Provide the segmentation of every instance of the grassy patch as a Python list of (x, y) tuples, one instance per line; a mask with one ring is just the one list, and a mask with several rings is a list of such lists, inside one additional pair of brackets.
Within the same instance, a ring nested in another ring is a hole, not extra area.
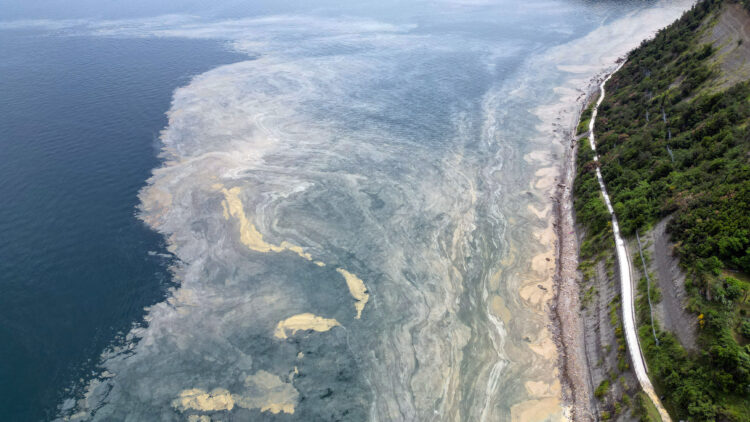
[(650, 399), (646, 394), (642, 392), (638, 392), (635, 399), (637, 404), (636, 410), (641, 422), (662, 422), (661, 417), (657, 409), (653, 403)]
[(593, 109), (595, 105), (596, 99), (592, 98), (590, 102), (584, 110), (581, 115), (577, 129), (576, 133), (580, 135), (581, 134), (586, 133), (589, 129), (589, 125), (591, 120)]

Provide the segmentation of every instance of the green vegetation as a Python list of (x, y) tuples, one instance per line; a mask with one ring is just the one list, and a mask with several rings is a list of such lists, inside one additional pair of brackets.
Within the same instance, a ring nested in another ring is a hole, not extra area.
[[(574, 186), (574, 203), (577, 221), (586, 228), (587, 234), (581, 245), (580, 255), (582, 261), (595, 257), (606, 251), (610, 251), (614, 241), (610, 217), (603, 199), (595, 174), (596, 165), (593, 160), (594, 154), (590, 147), (588, 139), (579, 140), (577, 161), (578, 165)], [(594, 265), (590, 262), (589, 267)]]
[(621, 309), (620, 302), (620, 295), (617, 295), (609, 305), (610, 322), (613, 327), (618, 347), (617, 351), (618, 365), (618, 370), (621, 372), (630, 368), (627, 356), (627, 346), (621, 321), (619, 317)]
[(589, 130), (589, 125), (592, 115), (595, 104), (596, 103), (592, 102), (583, 110), (579, 119), (579, 123), (577, 127), (577, 134), (583, 134)]
[(609, 380), (605, 378), (599, 385), (596, 389), (594, 393), (597, 398), (601, 400), (607, 393), (609, 389), (610, 385)]
[(660, 415), (658, 411), (655, 406), (645, 393), (639, 391), (635, 398), (636, 404), (636, 412), (639, 416), (639, 420), (642, 422), (661, 422), (662, 420)]
[[(750, 82), (745, 81), (719, 92), (713, 82), (720, 71), (710, 60), (715, 52), (713, 46), (701, 43), (701, 34), (726, 1), (712, 0), (701, 2), (680, 19), (632, 52), (623, 68), (614, 75), (607, 86), (607, 96), (600, 107), (596, 130), (602, 172), (624, 236), (645, 230), (661, 218), (672, 216), (669, 229), (688, 277), (687, 288), (698, 331), (699, 350), (689, 354), (671, 334), (655, 327), (659, 343), (655, 343), (648, 315), (639, 315), (641, 341), (655, 386), (664, 397), (665, 405), (681, 419), (750, 421), (750, 307), (747, 302), (750, 286), (746, 274), (750, 273)], [(586, 228), (586, 237), (581, 246), (581, 260), (591, 260), (613, 247), (610, 220), (595, 177), (596, 164), (586, 138), (579, 142), (577, 176), (574, 188), (577, 220)], [(750, 0), (743, 3), (750, 11)], [(627, 365), (623, 352), (623, 368)]]

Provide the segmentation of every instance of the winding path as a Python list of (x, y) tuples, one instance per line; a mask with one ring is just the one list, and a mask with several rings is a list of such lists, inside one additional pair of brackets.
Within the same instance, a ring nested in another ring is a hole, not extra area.
[[(634, 294), (634, 279), (631, 260), (624, 242), (620, 234), (618, 222), (604, 183), (599, 166), (596, 166), (596, 173), (600, 188), (608, 210), (611, 216), (621, 283), (621, 298), (624, 333), (635, 375), (643, 391), (647, 394), (658, 410), (663, 422), (671, 422), (671, 418), (659, 399), (647, 374), (647, 369), (638, 338), (635, 315)], [(605, 85), (614, 73), (622, 67), (624, 61), (600, 83), (600, 95), (593, 110), (589, 126), (589, 142), (594, 155), (594, 161), (598, 162), (599, 158), (596, 149), (594, 127), (599, 108), (605, 96)]]

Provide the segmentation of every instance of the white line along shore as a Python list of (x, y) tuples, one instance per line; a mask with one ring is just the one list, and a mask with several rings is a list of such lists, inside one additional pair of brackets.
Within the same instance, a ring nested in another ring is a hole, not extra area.
[[(597, 178), (608, 210), (611, 216), (621, 283), (621, 296), (622, 316), (625, 336), (634, 372), (643, 390), (650, 398), (659, 412), (663, 422), (671, 422), (671, 418), (659, 399), (647, 374), (645, 360), (642, 353), (638, 337), (635, 315), (634, 292), (632, 265), (623, 240), (620, 234), (618, 222), (603, 180), (599, 166), (596, 166), (596, 172)], [(589, 142), (594, 155), (594, 161), (598, 163), (599, 159), (596, 149), (594, 127), (599, 108), (605, 96), (605, 85), (612, 76), (616, 72), (625, 64), (624, 60), (617, 68), (604, 79), (600, 85), (600, 95), (593, 110), (589, 126)]]

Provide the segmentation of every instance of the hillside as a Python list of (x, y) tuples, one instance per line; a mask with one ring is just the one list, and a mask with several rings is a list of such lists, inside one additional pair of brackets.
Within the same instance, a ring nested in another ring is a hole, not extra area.
[[(611, 260), (613, 244), (610, 220), (594, 173), (599, 165), (624, 236), (632, 237), (630, 254), (642, 269), (635, 233), (644, 237), (644, 260), (649, 281), (642, 277), (638, 310), (640, 340), (649, 368), (649, 375), (675, 419), (750, 421), (750, 326), (748, 298), (750, 265), (750, 66), (750, 16), (745, 5), (725, 0), (702, 1), (678, 21), (630, 53), (624, 66), (611, 78), (606, 87), (608, 93), (600, 107), (595, 129), (600, 162), (593, 162), (593, 152), (584, 140), (579, 143), (575, 187), (577, 220), (585, 234), (581, 244), (582, 295), (589, 312), (601, 314), (602, 303), (616, 310), (619, 298), (606, 287), (613, 277)], [(599, 395), (607, 416), (629, 402), (626, 388), (612, 389), (620, 374), (629, 370), (616, 312), (612, 312), (611, 323), (618, 352), (616, 373), (608, 373), (600, 384)], [(643, 403), (638, 418), (649, 419), (648, 403)], [(585, 128), (589, 110), (583, 113), (581, 128)], [(679, 258), (679, 268), (670, 260)]]

